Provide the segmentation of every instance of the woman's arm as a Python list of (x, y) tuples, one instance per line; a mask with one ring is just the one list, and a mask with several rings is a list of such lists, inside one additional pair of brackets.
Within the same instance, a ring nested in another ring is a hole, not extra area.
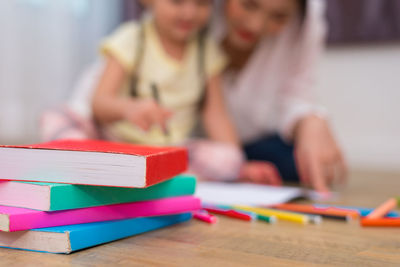
[(119, 91), (123, 85), (127, 75), (122, 65), (117, 60), (112, 57), (109, 57), (104, 71), (93, 97), (92, 106), (94, 117), (101, 123), (109, 123), (120, 120), (127, 120), (145, 130), (148, 130), (154, 123), (165, 127), (166, 120), (170, 115), (169, 111), (159, 106), (154, 100), (148, 99), (139, 99), (124, 97), (120, 96)]
[[(224, 102), (220, 84), (220, 77), (215, 77), (209, 81), (207, 90), (205, 106), (202, 114), (204, 127), (207, 134), (211, 140), (231, 144), (237, 148), (237, 153), (242, 154), (241, 156), (244, 160), (244, 157), (239, 139)], [(266, 162), (252, 161), (243, 161), (239, 169), (238, 178), (243, 181), (248, 182), (252, 182), (264, 184), (281, 185), (281, 179), (278, 171), (273, 165)], [(236, 168), (239, 166), (232, 166), (232, 168)]]
[(296, 162), (296, 166), (300, 177), (303, 183), (310, 185), (316, 190), (322, 193), (329, 193), (331, 185), (338, 181), (344, 181), (346, 174), (346, 166), (340, 149), (326, 120), (323, 115), (323, 109), (315, 104), (316, 93), (314, 80), (316, 76), (318, 63), (325, 45), (326, 26), (324, 16), (323, 8), (315, 5), (314, 9), (311, 9), (305, 22), (302, 34), (298, 40), (296, 45), (297, 49), (293, 56), (293, 60), (290, 71), (287, 75), (287, 80), (280, 97), (280, 124), (279, 129), (282, 136), (288, 140), (294, 142)]
[(338, 145), (326, 120), (314, 115), (310, 115), (300, 120), (299, 120), (294, 129), (295, 157), (299, 174), (299, 175), (304, 183), (310, 185), (319, 192), (326, 193), (330, 191), (330, 186), (337, 182), (343, 183), (347, 174), (347, 166), (339, 146)]

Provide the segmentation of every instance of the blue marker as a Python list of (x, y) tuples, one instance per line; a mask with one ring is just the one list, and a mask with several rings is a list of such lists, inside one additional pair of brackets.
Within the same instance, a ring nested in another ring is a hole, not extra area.
[[(316, 204), (313, 206), (320, 208), (327, 208), (332, 207), (342, 209), (355, 210), (359, 212), (361, 217), (365, 217), (366, 216), (374, 210), (373, 208), (356, 207), (348, 206), (343, 206), (320, 204)], [(396, 218), (400, 217), (400, 214), (392, 211), (387, 214), (386, 217), (395, 218)]]

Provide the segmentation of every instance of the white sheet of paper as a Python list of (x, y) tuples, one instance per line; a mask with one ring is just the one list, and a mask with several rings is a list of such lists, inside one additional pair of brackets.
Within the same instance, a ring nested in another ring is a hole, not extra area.
[(195, 195), (201, 199), (203, 203), (227, 205), (273, 205), (287, 202), (295, 198), (304, 196), (305, 194), (302, 188), (292, 187), (279, 187), (241, 183), (202, 182), (199, 182), (197, 186)]

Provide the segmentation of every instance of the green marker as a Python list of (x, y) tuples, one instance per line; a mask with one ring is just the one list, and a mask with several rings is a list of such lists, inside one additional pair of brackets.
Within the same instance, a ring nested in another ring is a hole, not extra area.
[(277, 219), (275, 216), (271, 216), (257, 215), (257, 219), (263, 221), (273, 224), (276, 223)]

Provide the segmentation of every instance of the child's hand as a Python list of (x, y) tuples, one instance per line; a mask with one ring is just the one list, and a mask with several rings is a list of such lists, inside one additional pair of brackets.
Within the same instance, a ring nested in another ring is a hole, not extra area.
[(341, 152), (332, 134), (326, 121), (315, 116), (311, 116), (301, 121), (296, 132), (295, 139), (295, 149), (296, 163), (302, 182), (313, 187), (317, 192), (324, 194), (328, 194), (330, 190), (329, 186), (335, 183), (345, 181), (347, 168)]
[(160, 125), (164, 131), (166, 129), (166, 124), (167, 120), (171, 117), (172, 113), (168, 110), (164, 108), (157, 104), (155, 100), (149, 99), (132, 99), (125, 105), (123, 113), (123, 118), (128, 121), (136, 125), (145, 131), (147, 131), (154, 125)]
[(282, 184), (282, 180), (278, 171), (276, 167), (272, 163), (263, 161), (250, 161), (243, 164), (240, 174), (240, 178), (242, 181), (249, 182), (279, 186)]

